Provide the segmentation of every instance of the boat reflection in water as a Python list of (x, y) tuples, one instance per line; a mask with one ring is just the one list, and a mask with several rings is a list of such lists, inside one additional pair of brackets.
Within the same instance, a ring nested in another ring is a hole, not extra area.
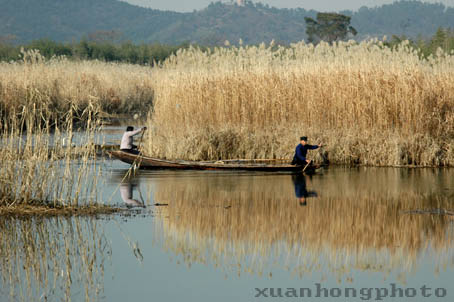
[(182, 258), (187, 265), (194, 263), (208, 263), (239, 275), (246, 272), (260, 275), (269, 274), (274, 270), (286, 270), (295, 276), (318, 273), (322, 278), (334, 275), (340, 280), (353, 281), (353, 271), (380, 272), (385, 279), (391, 272), (398, 273), (403, 283), (407, 273), (417, 270), (423, 256), (429, 253), (435, 262), (434, 271), (446, 265), (452, 265), (453, 253), (453, 227), (449, 216), (440, 215), (412, 214), (408, 212), (417, 209), (450, 208), (449, 198), (414, 192), (387, 191), (381, 187), (381, 194), (368, 190), (342, 195), (320, 189), (318, 197), (311, 200), (310, 206), (302, 207), (295, 200), (295, 190), (298, 196), (302, 190), (304, 197), (316, 196), (315, 192), (307, 191), (305, 178), (284, 175), (272, 177), (266, 175), (225, 177), (214, 175), (207, 177), (182, 177), (170, 179), (156, 187), (155, 199), (169, 204), (164, 214), (155, 219), (155, 235), (163, 240), (165, 248)]

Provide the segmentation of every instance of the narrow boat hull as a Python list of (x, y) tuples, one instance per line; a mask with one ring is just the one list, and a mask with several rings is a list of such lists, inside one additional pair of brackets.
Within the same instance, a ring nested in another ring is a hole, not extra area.
[[(169, 169), (202, 170), (238, 170), (261, 171), (268, 171), (275, 172), (280, 171), (301, 172), (304, 167), (287, 164), (271, 164), (274, 160), (236, 160), (214, 161), (197, 161), (175, 160), (168, 160), (152, 158), (147, 156), (133, 154), (121, 151), (110, 151), (111, 156), (131, 165), (133, 164), (143, 169)], [(320, 166), (311, 166), (306, 169), (305, 173), (314, 173)]]

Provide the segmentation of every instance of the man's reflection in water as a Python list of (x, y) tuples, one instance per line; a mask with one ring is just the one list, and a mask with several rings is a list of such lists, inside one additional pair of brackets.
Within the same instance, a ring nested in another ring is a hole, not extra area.
[(292, 174), (292, 180), (294, 184), (295, 192), (295, 194), (299, 202), (300, 207), (301, 206), (306, 206), (307, 204), (307, 198), (312, 197), (317, 197), (317, 193), (314, 191), (309, 191), (307, 190), (306, 181), (306, 175), (302, 173)]
[(120, 185), (120, 189), (119, 187), (121, 197), (125, 203), (128, 208), (137, 207), (145, 207), (144, 203), (135, 199), (133, 199), (133, 187), (137, 186), (137, 185), (130, 182), (132, 181), (127, 179), (125, 180)]

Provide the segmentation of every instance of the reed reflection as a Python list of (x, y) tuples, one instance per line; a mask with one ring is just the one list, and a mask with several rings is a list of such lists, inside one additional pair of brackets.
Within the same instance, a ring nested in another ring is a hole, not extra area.
[(1, 288), (7, 290), (0, 292), (0, 301), (72, 301), (97, 301), (103, 290), (104, 268), (105, 259), (111, 255), (110, 247), (98, 222), (93, 218), (85, 218), (81, 217), (73, 218), (46, 218), (20, 219), (3, 217), (0, 221), (0, 254)]
[(406, 273), (416, 270), (424, 254), (430, 253), (438, 262), (439, 268), (452, 263), (454, 251), (451, 247), (453, 240), (453, 230), (451, 221), (447, 216), (415, 215), (406, 212), (416, 209), (447, 208), (451, 206), (449, 199), (436, 195), (426, 195), (415, 193), (386, 193), (378, 194), (368, 191), (364, 194), (359, 191), (354, 195), (324, 195), (321, 187), (317, 201), (304, 208), (294, 201), (295, 195), (303, 192), (306, 198), (317, 193), (307, 190), (307, 179), (287, 176), (271, 177), (262, 175), (252, 176), (236, 175), (232, 177), (213, 175), (209, 177), (167, 179), (156, 188), (156, 199), (169, 205), (155, 227), (156, 235), (164, 240), (165, 247), (181, 257), (189, 265), (195, 262), (209, 263), (227, 270), (232, 270), (240, 274), (246, 272), (263, 274), (274, 269), (285, 269), (298, 276), (315, 273), (334, 274), (340, 278), (351, 278), (352, 270), (382, 272), (385, 276), (391, 272)]

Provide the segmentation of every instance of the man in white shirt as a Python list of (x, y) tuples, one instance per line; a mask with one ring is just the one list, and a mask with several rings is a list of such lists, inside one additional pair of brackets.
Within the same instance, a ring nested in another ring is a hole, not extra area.
[(148, 127), (143, 127), (139, 129), (135, 130), (134, 131), (134, 127), (130, 126), (128, 126), (125, 133), (124, 133), (121, 141), (120, 150), (126, 152), (135, 154), (139, 154), (139, 151), (137, 150), (137, 146), (133, 144), (133, 136), (134, 136), (146, 130), (147, 128)]

